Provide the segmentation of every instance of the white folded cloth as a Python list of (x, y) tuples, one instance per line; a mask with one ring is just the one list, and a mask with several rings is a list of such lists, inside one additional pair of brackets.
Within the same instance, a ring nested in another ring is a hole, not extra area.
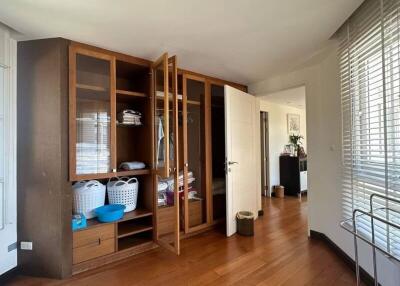
[(142, 115), (140, 112), (132, 110), (126, 109), (128, 110), (124, 110), (116, 115), (119, 123), (130, 125), (142, 125), (141, 120)]
[(145, 164), (142, 162), (136, 161), (132, 161), (134, 162), (124, 162), (120, 164), (119, 168), (125, 170), (130, 170), (143, 169), (145, 168)]
[(158, 182), (158, 192), (165, 192), (168, 188), (168, 183), (164, 182), (160, 182), (162, 181)]

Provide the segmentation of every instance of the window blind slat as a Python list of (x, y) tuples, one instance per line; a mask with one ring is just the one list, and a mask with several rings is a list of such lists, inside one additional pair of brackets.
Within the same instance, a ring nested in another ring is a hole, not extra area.
[[(342, 187), (342, 203), (343, 215), (346, 219), (351, 216), (354, 209), (359, 208), (369, 211), (370, 207), (370, 195), (375, 193), (388, 195), (400, 198), (400, 0), (367, 0), (361, 6), (347, 21), (339, 32), (338, 57), (340, 72), (342, 119), (342, 162), (343, 166)], [(375, 226), (376, 241), (395, 255), (400, 257), (400, 232), (394, 228), (377, 222)], [(357, 225), (361, 233), (367, 237), (371, 237), (371, 230), (370, 219), (360, 218)], [(400, 215), (384, 210), (379, 213), (384, 219), (391, 219), (400, 223)], [(373, 205), (378, 208), (386, 207), (387, 202), (380, 200), (376, 200)], [(396, 206), (399, 211), (400, 206)]]

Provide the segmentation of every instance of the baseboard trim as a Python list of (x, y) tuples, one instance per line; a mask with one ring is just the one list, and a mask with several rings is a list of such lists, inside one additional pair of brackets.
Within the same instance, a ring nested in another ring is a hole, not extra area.
[[(343, 261), (351, 268), (354, 273), (355, 271), (355, 261), (328, 237), (324, 234), (313, 230), (310, 230), (310, 238), (322, 241), (326, 243)], [(373, 286), (374, 284), (374, 280), (372, 276), (366, 271), (361, 267), (360, 268), (360, 278), (365, 284), (369, 286)]]
[(19, 269), (17, 265), (16, 267), (0, 275), (0, 285), (7, 285), (7, 281), (8, 283), (12, 278), (16, 277), (19, 273)]

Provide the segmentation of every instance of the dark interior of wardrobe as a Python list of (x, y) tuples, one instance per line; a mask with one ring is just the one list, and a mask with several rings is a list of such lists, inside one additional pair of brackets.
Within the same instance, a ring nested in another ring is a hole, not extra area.
[(188, 160), (190, 176), (189, 177), (195, 180), (189, 185), (189, 192), (194, 190), (197, 194), (197, 200), (189, 199), (189, 226), (191, 227), (202, 224), (207, 222), (207, 202), (206, 187), (205, 183), (206, 179), (205, 164), (205, 149), (206, 145), (204, 140), (205, 136), (205, 88), (206, 90), (205, 82), (189, 79), (187, 79), (187, 136)]
[(212, 143), (212, 183), (213, 205), (213, 220), (224, 219), (226, 216), (226, 196), (225, 173), (225, 123), (224, 100), (224, 86), (211, 84), (211, 97)]

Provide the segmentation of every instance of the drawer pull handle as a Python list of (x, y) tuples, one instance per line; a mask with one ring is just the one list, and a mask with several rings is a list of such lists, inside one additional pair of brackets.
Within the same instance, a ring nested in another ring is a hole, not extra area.
[(101, 244), (101, 238), (99, 238), (94, 241), (88, 243), (82, 246), (85, 246), (83, 247), (92, 246), (96, 246)]

